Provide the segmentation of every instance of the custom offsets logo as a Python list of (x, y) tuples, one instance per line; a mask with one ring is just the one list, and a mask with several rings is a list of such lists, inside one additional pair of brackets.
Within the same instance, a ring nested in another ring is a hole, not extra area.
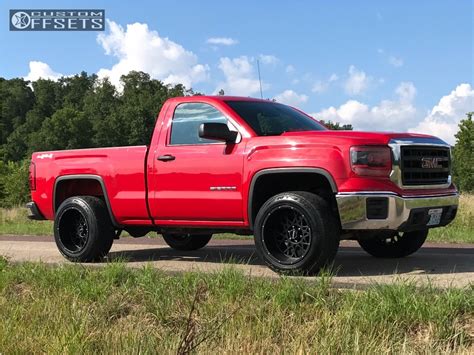
[(105, 31), (105, 10), (101, 9), (94, 9), (90, 10), (80, 9), (62, 9), (58, 10), (44, 9), (14, 9), (10, 11), (10, 31)]

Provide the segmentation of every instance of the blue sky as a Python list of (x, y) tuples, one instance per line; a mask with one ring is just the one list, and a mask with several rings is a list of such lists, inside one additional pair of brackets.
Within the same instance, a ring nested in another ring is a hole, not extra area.
[(268, 1), (175, 1), (6, 1), (0, 3), (5, 22), (9, 8), (104, 8), (109, 22), (106, 30), (98, 40), (99, 32), (10, 32), (6, 22), (0, 32), (0, 76), (36, 78), (69, 75), (83, 71), (118, 78), (124, 71), (135, 69), (148, 71), (152, 76), (170, 83), (181, 81), (201, 92), (211, 94), (222, 88), (229, 94), (259, 96), (256, 60), (260, 62), (265, 97), (295, 105), (322, 118), (351, 123), (358, 129), (415, 130), (437, 134), (452, 142), (457, 123), (467, 110), (474, 111), (473, 1), (302, 1), (298, 2)]

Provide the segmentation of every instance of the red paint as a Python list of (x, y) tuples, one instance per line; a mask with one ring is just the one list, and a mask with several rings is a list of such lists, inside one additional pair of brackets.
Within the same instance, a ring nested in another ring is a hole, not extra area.
[[(402, 190), (386, 176), (358, 176), (352, 171), (350, 161), (350, 147), (355, 146), (386, 146), (391, 138), (414, 137), (430, 137), (424, 135), (400, 133), (381, 133), (342, 131), (289, 132), (278, 136), (258, 137), (246, 123), (226, 104), (223, 100), (255, 100), (247, 98), (195, 96), (169, 99), (158, 116), (150, 146), (87, 149), (33, 153), (32, 160), (34, 167), (31, 174), (36, 174), (36, 188), (32, 193), (32, 198), (47, 219), (54, 219), (54, 206), (53, 195), (55, 182), (58, 177), (70, 175), (90, 175), (102, 177), (114, 217), (120, 225), (152, 225), (194, 226), (248, 228), (248, 213), (247, 209), (251, 179), (257, 172), (267, 168), (312, 167), (324, 169), (333, 178), (339, 192), (356, 191), (388, 191), (411, 196), (444, 193), (455, 191), (454, 184), (447, 189), (425, 190)], [(210, 104), (227, 116), (238, 129), (242, 139), (238, 144), (227, 145), (223, 143), (204, 145), (168, 146), (170, 123), (175, 107), (183, 102), (201, 102)], [(57, 194), (60, 199), (73, 194), (99, 194), (96, 183), (80, 183)], [(158, 161), (156, 157), (166, 154), (174, 155), (177, 159), (167, 162)], [(236, 188), (228, 191), (210, 191), (214, 186), (228, 186)], [(149, 183), (147, 195), (145, 177)]]

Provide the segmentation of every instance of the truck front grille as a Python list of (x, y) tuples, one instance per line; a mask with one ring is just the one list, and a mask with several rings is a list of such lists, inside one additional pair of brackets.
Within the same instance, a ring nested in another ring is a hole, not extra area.
[(450, 151), (448, 147), (418, 146), (401, 146), (401, 165), (402, 183), (406, 186), (429, 185), (439, 185), (448, 183), (450, 172)]

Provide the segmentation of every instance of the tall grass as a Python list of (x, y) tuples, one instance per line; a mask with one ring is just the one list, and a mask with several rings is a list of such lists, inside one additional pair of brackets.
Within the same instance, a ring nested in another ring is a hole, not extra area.
[(446, 227), (437, 228), (431, 229), (429, 235), (429, 240), (440, 242), (457, 242), (474, 243), (474, 194), (461, 194), (460, 203), (457, 215), (454, 221)]
[(331, 288), (327, 276), (313, 282), (284, 278), (274, 281), (250, 278), (232, 269), (213, 274), (186, 273), (178, 276), (170, 276), (148, 267), (141, 270), (131, 270), (120, 264), (111, 264), (101, 269), (67, 266), (53, 268), (40, 264), (9, 264), (0, 258), (0, 353), (34, 353), (39, 352), (66, 353), (115, 352), (132, 353), (167, 353), (182, 350), (194, 350), (210, 353), (285, 353), (306, 352), (327, 354), (334, 353), (437, 353), (441, 352), (470, 353), (474, 350), (474, 286), (463, 290), (447, 289), (417, 288), (409, 284), (374, 286), (365, 291), (342, 291)]

